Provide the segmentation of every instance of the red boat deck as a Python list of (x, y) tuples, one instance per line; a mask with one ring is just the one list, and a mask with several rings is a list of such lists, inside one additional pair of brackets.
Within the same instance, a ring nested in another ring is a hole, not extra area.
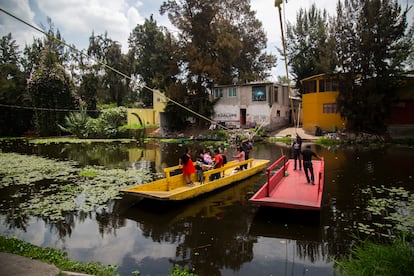
[[(273, 207), (294, 209), (313, 210), (318, 210), (321, 208), (321, 204), (324, 181), (324, 159), (312, 161), (313, 165), (315, 180), (315, 186), (307, 182), (304, 170), (294, 170), (294, 160), (286, 160), (285, 155), (269, 167), (267, 170), (268, 176), (268, 180), (249, 201), (252, 203), (260, 205)], [(279, 166), (279, 167), (275, 172), (274, 169)]]

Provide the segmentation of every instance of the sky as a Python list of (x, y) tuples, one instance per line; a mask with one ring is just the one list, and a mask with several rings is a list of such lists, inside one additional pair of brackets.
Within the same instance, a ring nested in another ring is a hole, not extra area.
[[(47, 17), (51, 18), (53, 23), (67, 43), (72, 44), (80, 50), (88, 48), (89, 38), (93, 32), (97, 35), (107, 32), (108, 37), (119, 42), (122, 46), (122, 50), (125, 54), (128, 49), (128, 37), (137, 24), (143, 24), (145, 19), (153, 15), (159, 26), (165, 26), (172, 32), (178, 31), (170, 24), (167, 15), (159, 15), (159, 8), (165, 0), (0, 0), (0, 8), (38, 27), (47, 25)], [(268, 40), (267, 51), (278, 56), (277, 66), (273, 68), (269, 80), (276, 81), (278, 76), (286, 76), (284, 63), (276, 48), (282, 48), (278, 9), (274, 5), (275, 0), (251, 0), (252, 10), (256, 11), (256, 17), (261, 21)], [(31, 44), (34, 36), (39, 38), (42, 34), (0, 11), (0, 36), (4, 36), (11, 32), (13, 37), (17, 42), (21, 51), (26, 44)], [(286, 22), (295, 23), (296, 15), (300, 8), (308, 9), (314, 2), (319, 9), (326, 9), (329, 15), (336, 15), (336, 0), (288, 0), (282, 7), (282, 13)], [(402, 4), (414, 5), (414, 0), (398, 0)], [(414, 6), (409, 13), (412, 22), (414, 11)]]

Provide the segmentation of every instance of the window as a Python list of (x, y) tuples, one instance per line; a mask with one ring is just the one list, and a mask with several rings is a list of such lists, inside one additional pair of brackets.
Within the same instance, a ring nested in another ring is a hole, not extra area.
[[(325, 92), (325, 80), (319, 80), (319, 92)], [(328, 80), (327, 85), (329, 82)]]
[(331, 103), (329, 104), (323, 104), (323, 112), (324, 114), (337, 113), (337, 105), (335, 103)]
[(215, 88), (214, 91), (214, 98), (221, 98), (223, 96), (223, 92), (221, 88)]
[(338, 91), (338, 82), (336, 79), (330, 78), (329, 79), (323, 80), (319, 80), (319, 91), (322, 92), (329, 92)]
[(279, 92), (277, 87), (276, 86), (274, 93), (274, 98), (275, 96), (274, 101), (275, 102), (277, 103), (279, 98), (279, 93), (277, 92)]
[(252, 100), (255, 101), (266, 101), (266, 87), (264, 86), (259, 86), (257, 87), (252, 87)]
[(230, 87), (228, 90), (228, 97), (235, 97), (237, 96), (237, 92), (236, 87)]
[(317, 92), (316, 91), (316, 81), (305, 81), (303, 85), (304, 94), (311, 93)]

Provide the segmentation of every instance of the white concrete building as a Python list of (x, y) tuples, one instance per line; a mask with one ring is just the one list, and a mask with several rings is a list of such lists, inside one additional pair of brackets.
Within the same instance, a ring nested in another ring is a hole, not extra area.
[[(291, 104), (289, 98), (288, 89), (287, 85), (276, 84), (269, 82), (254, 83), (231, 85), (219, 85), (214, 87), (212, 93), (213, 101), (215, 101), (214, 108), (213, 120), (217, 122), (224, 122), (226, 127), (231, 128), (237, 128), (252, 127), (263, 124), (263, 127), (272, 130), (288, 125), (292, 123), (291, 110)], [(296, 106), (298, 101), (294, 99), (294, 106)]]

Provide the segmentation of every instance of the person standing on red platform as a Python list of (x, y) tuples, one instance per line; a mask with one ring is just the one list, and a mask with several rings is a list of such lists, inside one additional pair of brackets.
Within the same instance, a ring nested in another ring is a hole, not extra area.
[[(304, 170), (306, 177), (308, 183), (312, 183), (312, 185), (315, 185), (314, 180), (314, 174), (312, 162), (312, 158), (313, 156), (319, 159), (323, 159), (310, 149), (311, 147), (310, 145), (306, 145), (305, 151), (304, 149), (302, 152), (303, 160), (303, 164)], [(310, 173), (310, 177), (309, 178), (308, 172)]]

